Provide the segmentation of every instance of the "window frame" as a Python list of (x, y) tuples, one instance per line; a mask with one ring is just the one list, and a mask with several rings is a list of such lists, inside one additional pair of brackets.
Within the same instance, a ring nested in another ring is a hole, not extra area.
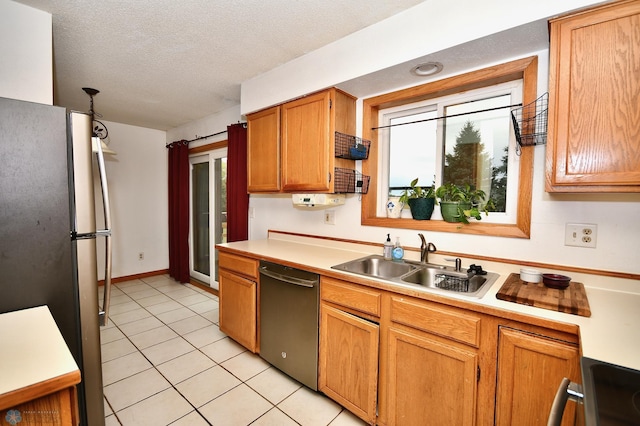
[[(537, 80), (538, 64), (537, 55), (501, 64), (409, 88), (376, 96), (363, 100), (363, 114), (362, 137), (371, 141), (370, 154), (368, 160), (363, 160), (362, 169), (364, 175), (378, 177), (379, 147), (376, 128), (379, 124), (379, 110), (416, 102), (515, 80), (523, 79), (522, 104), (527, 105), (537, 99)], [(420, 221), (408, 218), (390, 218), (377, 216), (378, 194), (378, 186), (377, 179), (371, 179), (368, 192), (362, 195), (361, 222), (362, 226), (373, 226), (431, 231), (519, 238), (530, 238), (532, 188), (533, 184), (533, 170), (534, 146), (521, 148), (519, 176), (519, 187), (517, 203), (517, 217), (515, 223), (489, 223), (481, 221), (472, 221), (468, 226), (439, 220)]]

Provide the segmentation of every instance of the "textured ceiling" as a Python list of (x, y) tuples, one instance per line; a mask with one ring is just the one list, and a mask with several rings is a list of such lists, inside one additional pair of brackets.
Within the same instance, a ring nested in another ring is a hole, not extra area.
[(246, 80), (418, 4), (421, 0), (158, 0), (16, 0), (21, 3), (51, 13), (53, 18), (54, 82), (54, 103), (74, 110), (89, 111), (89, 99), (81, 87), (92, 87), (101, 91), (94, 99), (94, 108), (105, 120), (164, 130), (210, 115), (240, 103), (240, 83)]

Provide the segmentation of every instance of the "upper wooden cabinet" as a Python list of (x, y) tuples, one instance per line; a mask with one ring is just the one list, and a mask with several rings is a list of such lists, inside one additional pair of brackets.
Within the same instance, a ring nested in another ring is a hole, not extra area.
[(640, 79), (638, 75), (638, 60), (640, 53), (640, 1), (630, 0), (613, 3), (550, 21), (550, 64), (549, 87), (550, 93), (547, 152), (547, 169), (546, 190), (550, 192), (640, 192)]
[(248, 192), (326, 192), (330, 193), (334, 191), (334, 167), (354, 168), (354, 160), (335, 158), (335, 131), (355, 135), (355, 98), (335, 88), (331, 88), (272, 108), (247, 115), (248, 127)]
[(247, 164), (248, 170), (248, 192), (280, 192), (280, 128), (281, 106), (276, 106), (247, 116), (248, 122), (248, 160)]

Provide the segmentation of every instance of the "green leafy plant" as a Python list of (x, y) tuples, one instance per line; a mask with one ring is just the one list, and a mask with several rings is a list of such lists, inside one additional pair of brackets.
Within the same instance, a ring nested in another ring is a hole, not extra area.
[(468, 184), (460, 186), (452, 183), (448, 183), (439, 187), (435, 190), (435, 197), (440, 200), (440, 204), (445, 203), (457, 203), (457, 221), (468, 224), (470, 217), (480, 221), (482, 212), (488, 215), (489, 210), (495, 208), (494, 202), (490, 199), (485, 203), (486, 193), (482, 190), (473, 188)]
[(408, 204), (409, 199), (420, 198), (437, 198), (434, 189), (434, 185), (429, 186), (431, 187), (424, 188), (417, 185), (419, 178), (416, 178), (410, 182), (410, 189), (406, 189), (401, 196), (399, 201), (405, 204)]

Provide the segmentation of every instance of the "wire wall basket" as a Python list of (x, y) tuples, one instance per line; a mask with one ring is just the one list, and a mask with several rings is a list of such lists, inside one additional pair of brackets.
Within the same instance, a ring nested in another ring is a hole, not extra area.
[(548, 92), (542, 95), (533, 102), (519, 108), (513, 109), (511, 112), (512, 120), (516, 139), (519, 146), (529, 146), (542, 144), (546, 144), (547, 134), (548, 108)]
[(367, 159), (369, 154), (370, 146), (371, 142), (362, 138), (338, 132), (335, 132), (335, 157), (348, 159), (359, 160)]
[(366, 194), (368, 191), (370, 177), (361, 173), (356, 170), (343, 168), (335, 168), (334, 179), (335, 179), (334, 186), (334, 193), (357, 193)]

